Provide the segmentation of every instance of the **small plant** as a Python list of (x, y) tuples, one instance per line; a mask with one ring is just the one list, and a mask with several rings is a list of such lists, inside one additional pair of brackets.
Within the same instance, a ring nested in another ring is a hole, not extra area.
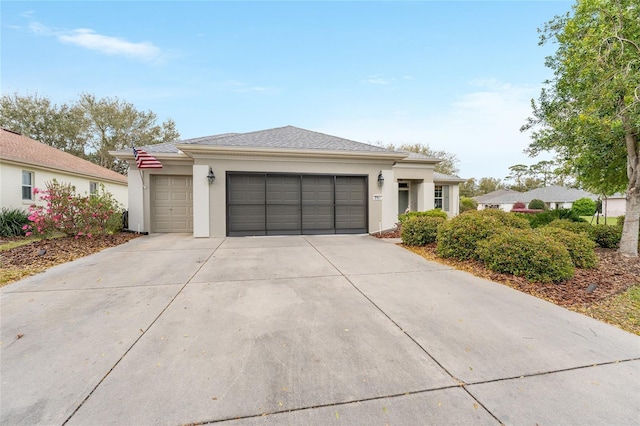
[(440, 217), (444, 219), (448, 219), (448, 214), (440, 209), (432, 209), (432, 210), (416, 212), (410, 212), (399, 215), (399, 221), (402, 225), (407, 219), (417, 217)]
[(587, 222), (571, 210), (567, 209), (552, 209), (534, 215), (530, 215), (526, 218), (530, 221), (531, 228), (535, 228), (546, 225), (557, 219), (564, 219), (576, 222)]
[(486, 240), (478, 242), (477, 253), (478, 258), (483, 261), (488, 268), (497, 272), (509, 273), (518, 276), (522, 276), (533, 282), (557, 282), (566, 280), (572, 277), (574, 273), (574, 267), (568, 251), (564, 245), (551, 237), (538, 234), (532, 230), (512, 229), (504, 229)]
[(70, 184), (61, 184), (54, 180), (47, 183), (47, 189), (42, 191), (34, 188), (34, 194), (39, 194), (40, 200), (45, 202), (47, 206), (31, 206), (28, 218), (29, 224), (24, 225), (22, 229), (26, 232), (27, 237), (32, 234), (47, 237), (56, 232), (77, 237), (84, 236), (90, 237), (94, 235), (109, 234), (119, 231), (122, 227), (120, 206), (110, 193), (104, 190), (104, 185), (98, 193), (87, 196), (80, 196), (75, 193), (75, 188)]
[(591, 216), (595, 213), (597, 205), (595, 201), (585, 197), (577, 200), (573, 203), (571, 210), (578, 216)]
[(539, 199), (534, 199), (529, 202), (528, 208), (532, 210), (547, 210), (547, 207), (545, 202)]
[(23, 227), (29, 223), (28, 214), (23, 210), (15, 208), (2, 208), (0, 211), (0, 236), (5, 237), (21, 236), (25, 234)]
[(617, 226), (603, 225), (594, 225), (595, 235), (595, 241), (599, 247), (606, 248), (618, 248), (621, 237), (621, 233), (622, 229)]
[(458, 216), (442, 224), (439, 228), (437, 238), (437, 254), (443, 257), (464, 260), (477, 258), (476, 249), (478, 242), (488, 238), (505, 228), (520, 228), (525, 229), (530, 228), (527, 220), (513, 214), (493, 209), (487, 209), (482, 211), (470, 212)]
[(419, 216), (406, 219), (402, 226), (401, 236), (404, 244), (411, 246), (423, 246), (435, 242), (437, 235), (439, 226), (446, 221), (444, 218), (435, 216)]
[(540, 235), (549, 237), (563, 244), (567, 249), (574, 265), (579, 268), (594, 268), (597, 264), (597, 258), (595, 252), (596, 243), (591, 240), (584, 234), (578, 234), (558, 228), (547, 226), (538, 228), (535, 231)]

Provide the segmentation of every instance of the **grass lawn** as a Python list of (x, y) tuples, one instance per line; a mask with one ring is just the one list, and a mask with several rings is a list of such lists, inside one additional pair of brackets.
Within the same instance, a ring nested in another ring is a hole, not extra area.
[(640, 284), (630, 288), (626, 291), (612, 298), (601, 302), (593, 306), (586, 308), (583, 313), (594, 318), (617, 326), (621, 328), (634, 333), (640, 335)]
[[(586, 221), (595, 225), (596, 223), (610, 225), (617, 225), (617, 217), (607, 217), (601, 216), (598, 218), (591, 216), (581, 216), (581, 218), (586, 220)], [(595, 221), (598, 220), (598, 222)]]

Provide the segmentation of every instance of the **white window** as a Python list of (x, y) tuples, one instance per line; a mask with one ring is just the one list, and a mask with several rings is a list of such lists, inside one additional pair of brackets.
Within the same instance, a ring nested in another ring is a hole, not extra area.
[(90, 182), (89, 185), (89, 192), (91, 195), (96, 194), (98, 193), (98, 189), (99, 185), (97, 182)]
[(22, 174), (22, 200), (28, 201), (33, 200), (33, 173), (29, 171), (24, 171), (23, 169)]
[(435, 185), (434, 202), (434, 208), (438, 208), (446, 211), (450, 211), (449, 190), (449, 185)]

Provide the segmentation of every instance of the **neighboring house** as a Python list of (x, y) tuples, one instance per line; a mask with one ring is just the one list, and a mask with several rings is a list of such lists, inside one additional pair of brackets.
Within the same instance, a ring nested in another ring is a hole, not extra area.
[(290, 126), (247, 133), (217, 135), (142, 147), (148, 153), (162, 162), (162, 169), (137, 169), (132, 151), (119, 151), (112, 154), (129, 162), (129, 225), (132, 230), (151, 232), (186, 232), (198, 237), (215, 237), (252, 235), (363, 233), (389, 229), (395, 226), (398, 215), (408, 207), (414, 210), (427, 210), (440, 206), (452, 216), (458, 213), (458, 185), (463, 179), (434, 173), (433, 168), (441, 160), (408, 154)]
[(602, 197), (602, 205), (603, 211), (602, 213), (608, 217), (615, 217), (625, 215), (626, 209), (626, 195), (623, 193), (617, 193), (606, 197)]
[(33, 192), (34, 188), (45, 189), (47, 183), (55, 179), (61, 183), (69, 183), (75, 186), (77, 194), (89, 194), (99, 189), (101, 184), (126, 208), (128, 204), (127, 177), (105, 168), (14, 132), (0, 129), (0, 207), (7, 208), (18, 208), (26, 211), (31, 204), (43, 204)]
[(478, 210), (482, 210), (488, 208), (493, 208), (500, 209), (504, 211), (510, 211), (518, 201), (527, 204), (534, 199), (539, 199), (545, 202), (548, 208), (552, 209), (559, 208), (563, 208), (570, 209), (575, 201), (582, 198), (589, 198), (595, 201), (599, 198), (591, 193), (583, 190), (553, 185), (547, 187), (539, 188), (525, 192), (521, 192), (509, 190), (499, 190), (492, 193), (473, 198), (478, 202)]

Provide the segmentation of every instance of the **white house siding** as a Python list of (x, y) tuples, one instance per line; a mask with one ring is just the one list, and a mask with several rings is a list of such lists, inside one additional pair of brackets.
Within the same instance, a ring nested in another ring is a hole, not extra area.
[(608, 217), (615, 217), (620, 216), (625, 214), (626, 208), (626, 201), (623, 195), (618, 197), (607, 198), (602, 201), (603, 205), (603, 213)]
[(33, 187), (40, 189), (46, 189), (46, 183), (55, 179), (61, 183), (69, 183), (75, 187), (78, 194), (83, 195), (89, 194), (90, 188), (90, 182), (96, 182), (104, 184), (105, 189), (110, 192), (119, 203), (126, 209), (128, 206), (128, 189), (126, 184), (122, 184), (103, 181), (99, 179), (32, 166), (16, 164), (2, 161), (0, 164), (0, 207), (21, 209), (27, 211), (31, 204), (44, 205), (36, 194), (32, 200), (22, 200), (22, 171), (33, 172)]

